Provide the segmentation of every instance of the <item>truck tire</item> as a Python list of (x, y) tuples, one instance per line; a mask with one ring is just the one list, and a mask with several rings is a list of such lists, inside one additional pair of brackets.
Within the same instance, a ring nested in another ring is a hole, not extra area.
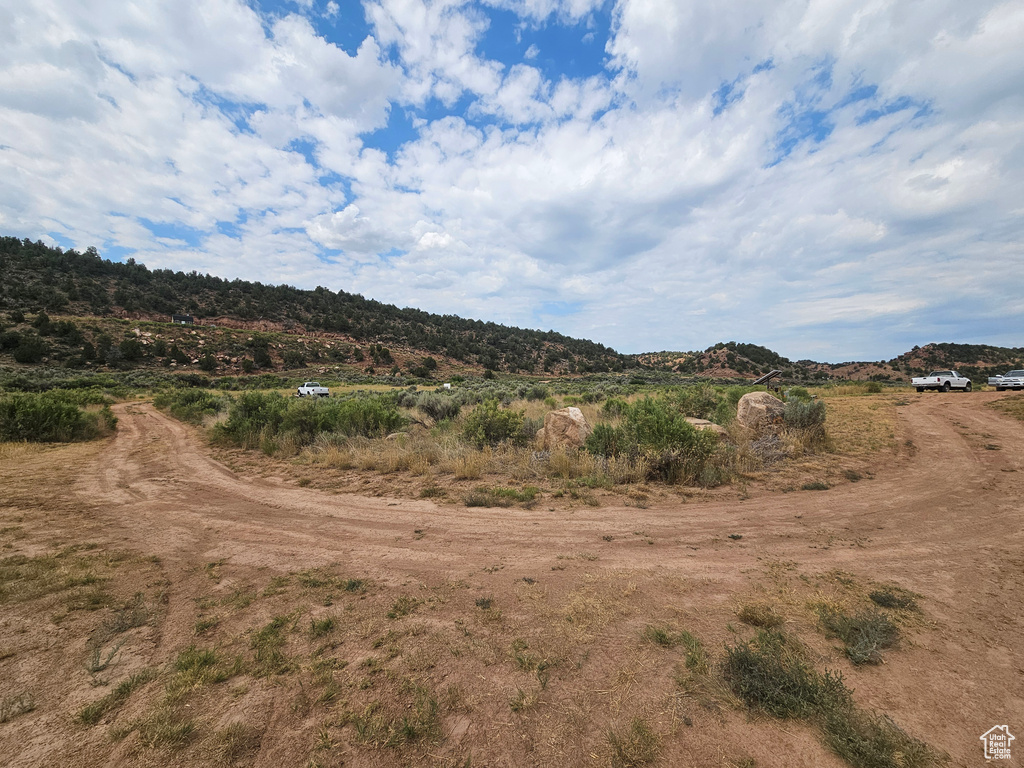
[(968, 382), (964, 388), (964, 392), (971, 392), (972, 390), (972, 383)]
[(924, 391), (924, 387), (918, 387), (916, 388), (918, 393), (923, 393)]
[(946, 381), (942, 386), (942, 391), (945, 392), (949, 392), (951, 388), (950, 382)]
[(995, 390), (998, 392), (1004, 391), (1004, 388), (996, 385)]

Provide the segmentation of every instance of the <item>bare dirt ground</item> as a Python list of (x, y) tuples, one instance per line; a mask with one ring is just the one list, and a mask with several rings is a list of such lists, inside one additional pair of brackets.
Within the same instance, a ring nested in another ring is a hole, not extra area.
[[(964, 767), (984, 764), (979, 736), (996, 724), (1024, 733), (1024, 430), (1021, 423), (987, 406), (995, 393), (925, 394), (899, 407), (902, 451), (878, 456), (870, 478), (822, 491), (779, 493), (755, 486), (744, 500), (654, 501), (647, 507), (497, 509), (439, 506), (429, 501), (340, 495), (235, 473), (213, 459), (199, 434), (141, 402), (117, 406), (118, 434), (105, 444), (0, 448), (0, 700), (0, 764), (14, 766), (130, 765), (563, 766), (629, 765), (611, 746), (639, 718), (657, 738), (651, 765), (841, 766), (810, 724), (751, 715), (711, 674), (702, 680), (687, 672), (682, 651), (644, 640), (646, 626), (688, 631), (701, 640), (714, 668), (725, 647), (755, 633), (736, 617), (743, 605), (770, 604), (809, 648), (817, 668), (841, 670), (859, 706), (885, 713), (909, 733)], [(903, 640), (880, 665), (854, 667), (818, 626), (814, 605), (866, 605), (866, 591), (883, 583), (916, 592), (922, 613), (902, 620)], [(199, 663), (182, 656), (188, 649), (211, 652)], [(101, 700), (109, 703), (89, 714), (83, 709)]]

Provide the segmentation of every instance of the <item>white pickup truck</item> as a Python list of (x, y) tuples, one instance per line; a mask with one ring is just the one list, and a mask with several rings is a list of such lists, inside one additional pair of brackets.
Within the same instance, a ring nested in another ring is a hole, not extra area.
[(1002, 391), (1007, 389), (1011, 389), (1015, 390), (1024, 389), (1024, 370), (1012, 370), (1005, 374), (988, 378), (988, 384), (995, 387), (996, 391)]
[(927, 389), (933, 389), (947, 392), (953, 389), (959, 389), (969, 393), (972, 389), (972, 384), (970, 379), (962, 376), (954, 370), (941, 370), (930, 373), (927, 377), (913, 377), (912, 384), (920, 393)]
[(302, 386), (298, 387), (296, 395), (298, 397), (314, 396), (315, 397), (330, 397), (328, 388), (322, 386), (317, 382), (305, 382)]

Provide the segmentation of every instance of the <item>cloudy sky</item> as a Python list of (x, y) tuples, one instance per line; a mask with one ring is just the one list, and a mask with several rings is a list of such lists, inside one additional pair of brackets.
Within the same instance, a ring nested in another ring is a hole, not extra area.
[(0, 1), (0, 232), (143, 262), (150, 266), (361, 293), (384, 302), (591, 338), (625, 352), (698, 349), (727, 339), (764, 344), (787, 356), (831, 361), (886, 358), (933, 340), (1024, 346), (1024, 10), (1020, 0), (736, 0), (724, 4), (685, 0), (52, 0)]

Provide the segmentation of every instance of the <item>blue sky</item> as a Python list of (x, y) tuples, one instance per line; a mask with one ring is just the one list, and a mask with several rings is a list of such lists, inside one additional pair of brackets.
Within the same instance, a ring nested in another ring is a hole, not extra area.
[(0, 232), (169, 268), (360, 293), (385, 302), (592, 338), (626, 352), (698, 349), (726, 339), (764, 344), (790, 357), (838, 360), (887, 358), (932, 340), (1024, 346), (1024, 48), (1024, 8), (1018, 2), (893, 2), (872, 5), (844, 0), (738, 0), (729, 6), (674, 0), (291, 0), (142, 0), (127, 7), (112, 0), (38, 0), (0, 8)]

